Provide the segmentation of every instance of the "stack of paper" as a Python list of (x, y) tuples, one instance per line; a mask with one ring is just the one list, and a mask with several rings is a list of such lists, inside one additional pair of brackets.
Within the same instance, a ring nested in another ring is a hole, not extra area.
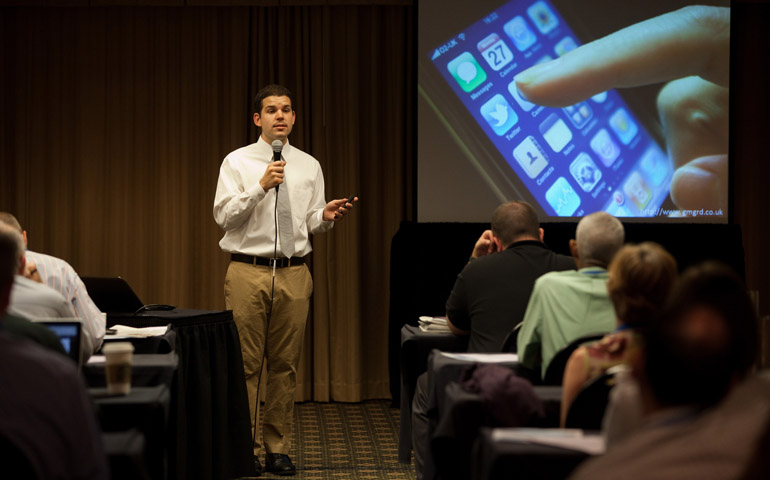
[(446, 317), (442, 317), (420, 316), (418, 320), (419, 324), (419, 328), (424, 332), (450, 332), (449, 328), (447, 325), (447, 321)]
[(116, 333), (106, 335), (106, 339), (111, 340), (111, 339), (128, 338), (141, 338), (164, 335), (168, 330), (168, 325), (164, 326), (150, 327), (139, 328), (122, 325), (115, 325), (111, 327)]
[(590, 455), (599, 455), (604, 453), (606, 449), (605, 440), (602, 434), (586, 433), (578, 429), (557, 429), (545, 428), (541, 429), (529, 428), (495, 428), (492, 433), (493, 440), (498, 441), (524, 442), (559, 447), (584, 452)]

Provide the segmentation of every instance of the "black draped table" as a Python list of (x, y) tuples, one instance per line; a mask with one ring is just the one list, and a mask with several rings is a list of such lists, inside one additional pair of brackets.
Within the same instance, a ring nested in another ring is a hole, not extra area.
[[(459, 479), (470, 478), (471, 454), (473, 445), (483, 427), (498, 427), (505, 426), (486, 405), (479, 394), (464, 391), (458, 382), (452, 381), (445, 385), (439, 401), (438, 423), (431, 436), (431, 459), (441, 478), (446, 480)], [(542, 401), (546, 417), (539, 426), (546, 427), (558, 427), (561, 401), (562, 386), (534, 386), (534, 391), (538, 398)]]
[(130, 342), (134, 347), (134, 354), (163, 354), (175, 351), (176, 347), (176, 333), (168, 324), (168, 330), (162, 335), (158, 335), (146, 337), (132, 337), (118, 336), (114, 334), (107, 333), (104, 338), (104, 344), (112, 342)]
[(423, 332), (418, 326), (404, 325), (401, 330), (400, 371), (401, 382), (400, 395), (400, 420), (398, 454), (398, 461), (408, 463), (411, 457), (412, 442), (411, 435), (411, 424), (412, 400), (414, 396), (418, 376), (427, 371), (428, 356), (433, 349), (455, 352), (463, 352), (467, 350), (468, 337), (459, 337), (449, 332)]
[(169, 478), (186, 479), (229, 479), (253, 475), (254, 471), (248, 402), (239, 337), (231, 311), (214, 311), (183, 309), (145, 312), (138, 315), (124, 314), (109, 314), (107, 320), (108, 327), (119, 323), (136, 328), (169, 325), (176, 334), (176, 352), (179, 357), (179, 365), (175, 382), (171, 390), (171, 412), (168, 430), (174, 435), (174, 448), (169, 457)]
[[(166, 383), (150, 387), (133, 387), (128, 395), (108, 395), (106, 388), (89, 388), (89, 393), (94, 403), (99, 423), (103, 432), (116, 434), (134, 429), (141, 433), (144, 439), (144, 458), (146, 470), (152, 479), (162, 480), (166, 478), (167, 469), (168, 433), (168, 426), (170, 403), (170, 393)], [(110, 448), (117, 451), (109, 452), (111, 469), (113, 465), (113, 458), (132, 458), (133, 442), (124, 446), (122, 450), (116, 448), (113, 435)]]
[(146, 442), (144, 434), (135, 428), (119, 432), (103, 432), (102, 437), (105, 453), (108, 459), (111, 480), (143, 480), (150, 479), (145, 460)]
[[(178, 354), (173, 352), (165, 354), (137, 354), (133, 355), (131, 374), (131, 381), (132, 387), (150, 387), (163, 384), (172, 387), (178, 369), (179, 361)], [(83, 366), (83, 374), (89, 387), (95, 388), (106, 387), (105, 362), (91, 360)]]
[(495, 429), (483, 428), (473, 447), (471, 480), (494, 480), (506, 478), (539, 478), (553, 480), (565, 479), (572, 473), (578, 465), (593, 455), (576, 449), (539, 444), (527, 441), (518, 441), (501, 438), (495, 433), (504, 433), (506, 429)]

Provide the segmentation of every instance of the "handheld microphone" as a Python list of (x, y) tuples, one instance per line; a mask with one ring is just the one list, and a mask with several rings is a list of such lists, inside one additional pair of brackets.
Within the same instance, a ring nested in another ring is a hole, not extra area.
[[(276, 139), (271, 143), (271, 144), (274, 156), (274, 162), (282, 161), (281, 160), (281, 154), (283, 146), (283, 144), (280, 140)], [(276, 185), (275, 190), (276, 188), (276, 193), (278, 190), (280, 185)]]
[(280, 161), (281, 159), (281, 153), (283, 148), (283, 144), (280, 140), (276, 139), (271, 144), (274, 155), (274, 161)]

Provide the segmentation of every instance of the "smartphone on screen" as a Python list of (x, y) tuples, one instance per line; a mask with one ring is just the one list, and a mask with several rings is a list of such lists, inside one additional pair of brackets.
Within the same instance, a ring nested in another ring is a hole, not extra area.
[(482, 4), (471, 2), (473, 15), (447, 15), (435, 31), (421, 33), (418, 91), (471, 161), (484, 172), (483, 176), (504, 198), (527, 200), (549, 217), (579, 217), (599, 210), (620, 217), (656, 217), (668, 197), (673, 168), (666, 153), (648, 127), (655, 120), (636, 113), (616, 90), (606, 91), (564, 108), (548, 108), (528, 102), (518, 92), (513, 76), (535, 64), (556, 58), (579, 46), (587, 36), (576, 34), (570, 23), (584, 27), (576, 16), (579, 8), (566, 8), (572, 18), (571, 23), (552, 0), (501, 0)]

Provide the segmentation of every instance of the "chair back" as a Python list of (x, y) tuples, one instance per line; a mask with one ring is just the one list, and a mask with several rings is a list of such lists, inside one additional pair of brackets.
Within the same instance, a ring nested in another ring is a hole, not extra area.
[(519, 332), (521, 329), (523, 322), (519, 322), (511, 331), (506, 337), (503, 343), (501, 350), (502, 353), (517, 353), (517, 341)]
[(569, 358), (576, 349), (583, 344), (601, 339), (606, 333), (593, 334), (577, 338), (557, 352), (547, 367), (543, 382), (544, 385), (561, 385), (565, 368)]
[(602, 421), (608, 404), (610, 390), (611, 390), (615, 383), (615, 373), (606, 373), (586, 383), (576, 396), (568, 411), (565, 423), (566, 428), (577, 428), (587, 430), (601, 430)]

